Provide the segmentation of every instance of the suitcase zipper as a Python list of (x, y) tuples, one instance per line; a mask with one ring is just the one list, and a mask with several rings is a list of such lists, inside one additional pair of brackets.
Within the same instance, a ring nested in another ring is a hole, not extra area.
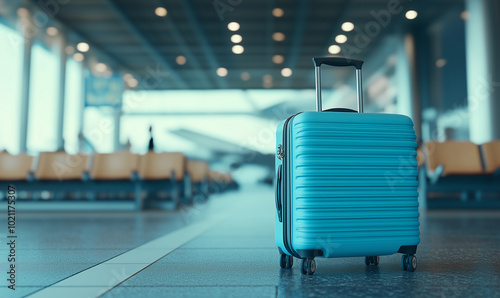
[[(287, 118), (284, 124), (283, 129), (283, 135), (282, 140), (283, 144), (281, 148), (283, 169), (282, 178), (282, 206), (283, 210), (282, 214), (283, 218), (283, 242), (286, 250), (293, 256), (297, 258), (301, 258), (300, 256), (293, 248), (291, 240), (291, 229), (292, 228), (288, 229), (288, 225), (291, 221), (288, 215), (289, 215), (290, 206), (289, 206), (287, 198), (289, 193), (291, 193), (291, 189), (284, 187), (287, 185), (286, 181), (289, 176), (289, 162), (290, 154), (287, 154), (287, 147), (289, 150), (290, 146), (287, 146), (288, 141), (288, 137), (289, 123), (300, 112)], [(280, 150), (279, 145), (278, 147), (278, 153)], [(287, 236), (290, 231), (290, 237)], [(290, 182), (287, 186), (290, 187)]]

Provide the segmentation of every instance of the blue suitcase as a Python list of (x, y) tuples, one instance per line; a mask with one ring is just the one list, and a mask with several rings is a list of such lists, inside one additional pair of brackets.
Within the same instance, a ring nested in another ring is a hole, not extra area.
[[(312, 275), (316, 270), (315, 257), (333, 258), (340, 257), (365, 257), (366, 266), (378, 266), (380, 255), (402, 254), (401, 266), (403, 270), (414, 271), (417, 264), (415, 254), (419, 241), (419, 218), (417, 185), (416, 137), (411, 119), (403, 115), (379, 114), (363, 114), (362, 76), (361, 71), (363, 61), (337, 57), (313, 58), (315, 67), (317, 111), (303, 112), (292, 116), (278, 124), (276, 149), (275, 240), (279, 250), (281, 268), (292, 268), (293, 257), (301, 259), (301, 273)], [(321, 94), (321, 75), (320, 68), (323, 63), (332, 66), (354, 66), (356, 70), (358, 112), (347, 109), (334, 109), (322, 111)]]

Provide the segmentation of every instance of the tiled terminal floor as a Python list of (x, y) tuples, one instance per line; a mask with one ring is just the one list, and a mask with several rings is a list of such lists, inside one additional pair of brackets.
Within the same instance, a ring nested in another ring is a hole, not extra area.
[[(0, 297), (20, 297), (34, 293), (33, 297), (92, 297), (104, 292), (104, 297), (300, 297), (321, 296), (362, 297), (374, 296), (391, 297), (443, 297), (466, 296), (500, 297), (500, 211), (449, 211), (429, 212), (421, 217), (421, 243), (417, 252), (418, 268), (414, 273), (400, 271), (400, 255), (381, 257), (379, 268), (366, 268), (363, 258), (333, 259), (317, 259), (317, 270), (314, 276), (301, 276), (297, 259), (292, 270), (281, 270), (278, 264), (278, 251), (274, 244), (274, 198), (272, 188), (256, 185), (236, 192), (211, 197), (209, 203), (196, 205), (177, 212), (157, 212), (48, 213), (18, 212), (17, 287), (15, 292), (6, 288), (5, 268), (7, 251), (4, 244), (0, 256), (1, 262)], [(120, 257), (113, 257), (139, 246)], [(1, 222), (6, 222), (1, 214)]]

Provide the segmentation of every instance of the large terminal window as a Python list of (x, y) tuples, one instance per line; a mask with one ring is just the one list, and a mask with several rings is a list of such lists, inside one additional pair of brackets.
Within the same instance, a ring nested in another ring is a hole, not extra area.
[(1, 113), (0, 120), (0, 150), (6, 150), (10, 153), (15, 154), (19, 153), (20, 117), (21, 87), (22, 74), (23, 44), (23, 40), (20, 34), (15, 30), (8, 27), (0, 22), (0, 58), (0, 109)]
[(57, 108), (58, 100), (57, 96), (58, 76), (58, 67), (59, 63), (57, 55), (48, 49), (40, 42), (35, 42), (32, 48), (30, 80), (30, 98), (29, 111), (28, 134), (28, 141), (27, 145), (29, 154), (44, 151), (55, 151), (57, 146), (57, 131), (56, 127), (57, 123)]

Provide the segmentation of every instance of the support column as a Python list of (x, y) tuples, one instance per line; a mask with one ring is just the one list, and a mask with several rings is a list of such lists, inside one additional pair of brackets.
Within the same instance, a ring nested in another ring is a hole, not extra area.
[(468, 12), (468, 18), (466, 21), (466, 55), (469, 122), (469, 133), (471, 141), (479, 144), (495, 139), (500, 139), (500, 118), (498, 114), (500, 110), (500, 71), (498, 67), (500, 60), (498, 54), (500, 51), (500, 41), (498, 40), (497, 29), (500, 24), (496, 14), (500, 8), (500, 0), (466, 0), (466, 9)]
[(88, 75), (88, 71), (87, 67), (86, 62), (82, 63), (81, 64), (81, 94), (79, 100), (80, 105), (79, 116), (79, 127), (78, 132), (79, 134), (83, 134), (84, 130), (84, 125), (85, 121), (84, 119), (85, 115), (86, 99), (86, 78)]
[(23, 52), (22, 77), (21, 82), (21, 96), (20, 115), (19, 150), (21, 154), (27, 151), (28, 126), (29, 114), (30, 84), (31, 62), (32, 47), (36, 28), (35, 28), (30, 20), (31, 18), (31, 13), (27, 12), (27, 15), (20, 16), (20, 21), (22, 29), (23, 41), (24, 39)]
[(401, 35), (401, 39), (398, 41), (397, 52), (396, 74), (397, 80), (397, 107), (398, 113), (409, 116), (413, 120), (418, 144), (421, 140), (421, 113), (420, 100), (418, 92), (418, 87), (416, 61), (416, 49), (414, 36), (410, 34)]
[(121, 120), (122, 112), (121, 105), (120, 107), (116, 107), (114, 111), (114, 118), (113, 120), (114, 124), (113, 139), (113, 150), (116, 151), (121, 150), (122, 146), (120, 142), (120, 132)]
[(65, 99), (66, 73), (66, 69), (67, 55), (65, 49), (66, 44), (64, 35), (62, 33), (57, 37), (56, 48), (57, 54), (59, 58), (59, 62), (58, 83), (58, 92), (57, 115), (56, 134), (57, 150), (64, 150), (64, 137), (63, 133), (64, 123)]

